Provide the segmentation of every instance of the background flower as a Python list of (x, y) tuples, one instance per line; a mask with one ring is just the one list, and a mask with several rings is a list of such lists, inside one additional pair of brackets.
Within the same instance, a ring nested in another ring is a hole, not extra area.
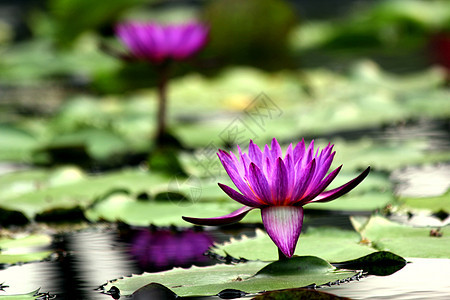
[(164, 25), (151, 22), (129, 22), (117, 25), (116, 30), (117, 35), (130, 52), (130, 56), (139, 60), (149, 61), (158, 64), (170, 59), (179, 61), (187, 59), (199, 52), (206, 44), (208, 40), (208, 27), (199, 23), (195, 23)]

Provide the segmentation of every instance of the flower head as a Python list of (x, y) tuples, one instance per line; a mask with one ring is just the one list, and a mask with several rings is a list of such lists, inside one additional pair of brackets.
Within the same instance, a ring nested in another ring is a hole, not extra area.
[(193, 23), (174, 25), (163, 25), (155, 23), (133, 22), (119, 24), (116, 27), (116, 33), (121, 40), (130, 52), (130, 56), (140, 60), (149, 61), (153, 63), (158, 64), (170, 59), (177, 60), (184, 60), (192, 56), (201, 50), (207, 44), (209, 31), (207, 26), (197, 23)]
[(257, 208), (261, 209), (262, 221), (269, 236), (285, 256), (291, 257), (294, 253), (303, 223), (303, 206), (309, 203), (331, 201), (347, 193), (359, 184), (369, 174), (370, 166), (354, 179), (339, 187), (328, 191), (324, 191), (339, 173), (341, 166), (327, 174), (334, 157), (333, 146), (329, 144), (323, 150), (318, 149), (314, 150), (314, 140), (306, 147), (303, 139), (294, 147), (290, 144), (284, 156), (277, 140), (273, 138), (270, 149), (267, 144), (262, 151), (257, 145), (250, 141), (248, 153), (243, 153), (238, 145), (238, 155), (219, 150), (218, 156), (228, 174), (240, 193), (227, 185), (219, 183), (220, 188), (229, 196), (245, 206), (225, 216), (205, 219), (188, 217), (182, 217), (186, 221), (200, 225), (224, 225), (239, 221), (251, 210)]

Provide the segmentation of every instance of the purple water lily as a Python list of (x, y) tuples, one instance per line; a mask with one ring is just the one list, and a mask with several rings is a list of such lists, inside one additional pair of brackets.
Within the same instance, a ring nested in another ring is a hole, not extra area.
[(160, 142), (164, 141), (166, 133), (166, 106), (167, 101), (166, 96), (167, 81), (169, 76), (169, 69), (171, 61), (180, 61), (188, 59), (200, 51), (208, 42), (209, 28), (205, 25), (198, 23), (194, 23), (165, 25), (149, 22), (130, 22), (126, 23), (122, 23), (116, 26), (116, 33), (119, 38), (131, 53), (120, 56), (127, 60), (138, 60), (150, 62), (157, 67), (158, 75), (158, 85), (157, 83), (159, 105), (158, 108), (157, 123), (156, 140)]
[(167, 60), (175, 60), (179, 61), (189, 58), (201, 50), (207, 44), (209, 30), (207, 26), (199, 23), (192, 23), (172, 25), (165, 25), (149, 22), (130, 22), (117, 25), (116, 32), (120, 39), (131, 52), (131, 56), (137, 59), (151, 62), (157, 64), (161, 63)]
[(290, 257), (294, 254), (296, 246), (303, 225), (303, 206), (309, 203), (326, 202), (333, 200), (347, 193), (361, 183), (370, 171), (370, 166), (354, 179), (339, 187), (328, 191), (324, 191), (337, 175), (341, 169), (342, 165), (327, 175), (335, 154), (332, 150), (334, 145), (329, 144), (323, 149), (314, 151), (314, 140), (307, 149), (303, 140), (294, 147), (290, 144), (287, 149), (284, 158), (278, 141), (274, 138), (271, 144), (271, 150), (266, 144), (263, 151), (250, 140), (248, 153), (243, 153), (238, 145), (239, 156), (219, 149), (218, 156), (228, 174), (240, 193), (229, 186), (219, 183), (220, 188), (231, 198), (245, 206), (225, 216), (210, 218), (204, 218), (182, 217), (186, 221), (199, 225), (222, 225), (229, 224), (239, 221), (250, 211), (256, 208), (261, 209), (262, 220), (267, 233), (285, 257)]

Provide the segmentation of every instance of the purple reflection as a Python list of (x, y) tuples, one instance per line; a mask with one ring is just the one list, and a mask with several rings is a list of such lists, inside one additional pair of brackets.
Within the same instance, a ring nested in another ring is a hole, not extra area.
[(177, 266), (189, 266), (193, 264), (207, 264), (210, 260), (204, 254), (214, 242), (213, 238), (206, 232), (198, 232), (191, 229), (180, 231), (174, 231), (169, 229), (155, 230), (146, 230), (138, 230), (131, 243), (130, 253), (135, 257), (142, 268), (148, 270), (156, 270), (165, 269)]

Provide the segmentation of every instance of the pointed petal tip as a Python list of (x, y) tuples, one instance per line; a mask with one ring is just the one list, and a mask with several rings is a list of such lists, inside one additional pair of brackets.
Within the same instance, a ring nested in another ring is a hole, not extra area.
[(182, 219), (193, 224), (198, 225), (214, 226), (227, 225), (235, 223), (243, 219), (247, 213), (253, 209), (255, 209), (252, 207), (244, 206), (239, 209), (229, 214), (223, 216), (210, 218), (198, 218), (182, 216)]
[(344, 195), (349, 192), (357, 186), (366, 178), (369, 173), (371, 168), (369, 166), (361, 173), (356, 177), (350, 181), (343, 185), (337, 188), (324, 192), (323, 192), (316, 197), (310, 201), (308, 201), (308, 203), (315, 202), (327, 202), (338, 198)]

